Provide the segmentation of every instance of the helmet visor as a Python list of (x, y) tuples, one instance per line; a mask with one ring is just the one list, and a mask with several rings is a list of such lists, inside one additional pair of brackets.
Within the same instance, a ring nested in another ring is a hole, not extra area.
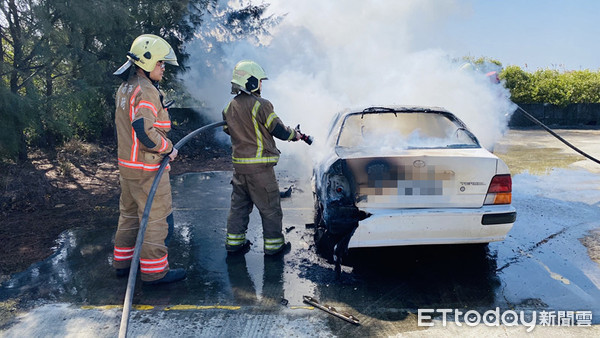
[(169, 48), (169, 50), (168, 54), (164, 56), (161, 60), (161, 61), (165, 61), (164, 62), (175, 66), (179, 66), (178, 61), (177, 63), (177, 58), (172, 48)]

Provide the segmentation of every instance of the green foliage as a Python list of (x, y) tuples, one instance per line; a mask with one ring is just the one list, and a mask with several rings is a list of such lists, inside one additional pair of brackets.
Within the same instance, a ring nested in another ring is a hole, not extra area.
[(578, 103), (600, 103), (600, 72), (593, 72), (589, 70), (562, 72), (562, 73), (557, 70), (546, 69), (538, 70), (533, 73), (524, 72), (519, 66), (508, 66), (500, 74), (500, 78), (505, 81), (505, 86), (510, 90), (512, 100), (516, 103), (547, 103), (563, 107), (569, 104)]
[(570, 99), (570, 103), (600, 103), (600, 72), (592, 72), (588, 70), (584, 70), (582, 71), (575, 71), (564, 74), (567, 82), (571, 83), (572, 91)]
[(469, 62), (476, 66), (481, 65), (488, 64), (492, 64), (497, 66), (502, 67), (502, 63), (498, 60), (486, 57), (481, 57), (477, 58), (468, 56), (466, 56), (461, 59), (465, 62)]
[(230, 40), (234, 40), (244, 38), (250, 35), (255, 37), (269, 35), (268, 28), (273, 26), (280, 22), (281, 18), (272, 15), (267, 17), (263, 16), (269, 5), (268, 4), (264, 4), (256, 6), (249, 3), (247, 6), (237, 10), (228, 9), (223, 13), (226, 19), (223, 25), (224, 28), (228, 33)]
[(517, 66), (508, 66), (499, 74), (499, 78), (505, 81), (505, 85), (510, 91), (512, 100), (518, 103), (524, 103), (531, 102), (533, 97), (533, 83), (530, 74), (522, 70)]
[[(174, 49), (181, 67), (171, 67), (164, 77), (164, 91), (177, 93), (182, 104), (192, 99), (183, 92), (176, 75), (186, 70), (187, 55), (182, 46), (197, 36), (204, 12), (216, 9), (216, 0), (82, 0), (74, 1), (52, 0), (0, 0), (0, 117), (4, 130), (0, 135), (0, 156), (4, 158), (25, 160), (27, 145), (52, 147), (71, 140), (95, 141), (108, 136), (113, 137), (114, 94), (120, 83), (112, 74), (124, 61), (132, 41), (141, 34), (148, 33), (163, 36)], [(265, 26), (278, 22), (272, 17), (263, 18), (267, 5), (254, 6), (250, 4), (240, 9), (228, 9), (221, 13), (212, 13), (227, 18), (219, 33), (228, 40), (267, 34)]]
[[(201, 18), (208, 5), (216, 0), (177, 0), (169, 1), (147, 0), (90, 0), (70, 1), (48, 0), (0, 0), (0, 99), (2, 106), (0, 117), (6, 132), (0, 134), (0, 154), (5, 157), (25, 159), (26, 144), (41, 145), (51, 147), (74, 138), (94, 141), (103, 136), (112, 135), (114, 104), (114, 93), (119, 84), (112, 74), (126, 59), (125, 55), (135, 37), (145, 33), (153, 33), (164, 37), (176, 51), (180, 64), (184, 64), (187, 56), (182, 50), (182, 45), (191, 39), (202, 22)], [(168, 90), (169, 83), (183, 67), (168, 71), (165, 81)]]

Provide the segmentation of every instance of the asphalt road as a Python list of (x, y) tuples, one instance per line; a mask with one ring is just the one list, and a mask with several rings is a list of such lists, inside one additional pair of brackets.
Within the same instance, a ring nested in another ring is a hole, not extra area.
[[(495, 152), (506, 161), (513, 172), (513, 203), (518, 213), (517, 221), (505, 241), (492, 243), (487, 250), (465, 246), (432, 246), (353, 251), (338, 280), (332, 265), (314, 252), (313, 229), (305, 225), (312, 222), (312, 198), (308, 177), (299, 177), (287, 170), (285, 162), (276, 168), (281, 189), (294, 185), (292, 196), (282, 200), (285, 234), (293, 249), (281, 259), (263, 256), (260, 218), (255, 210), (251, 216), (248, 238), (255, 244), (246, 256), (227, 257), (224, 249), (225, 229), (230, 193), (230, 172), (210, 172), (172, 177), (176, 230), (169, 254), (171, 267), (185, 267), (188, 271), (188, 279), (171, 285), (148, 287), (137, 283), (129, 333), (133, 336), (302, 336), (493, 335), (523, 334), (530, 330), (535, 336), (600, 336), (600, 176), (600, 166), (575, 154), (543, 131), (512, 131), (496, 145)], [(56, 253), (45, 261), (39, 262), (0, 285), (0, 306), (10, 306), (18, 299), (27, 306), (0, 329), (0, 336), (74, 336), (115, 337), (118, 332), (127, 279), (117, 279), (111, 267), (113, 231), (84, 232), (72, 231), (64, 233), (58, 241)], [(590, 153), (600, 156), (599, 131), (558, 131), (566, 138)], [(361, 324), (356, 326), (303, 303), (304, 294), (358, 318)], [(493, 321), (475, 320), (489, 311), (498, 319), (498, 327)], [(422, 320), (429, 315), (433, 320)]]

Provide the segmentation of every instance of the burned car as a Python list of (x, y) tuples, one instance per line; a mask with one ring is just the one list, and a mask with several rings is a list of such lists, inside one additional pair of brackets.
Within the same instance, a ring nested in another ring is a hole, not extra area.
[(316, 247), (326, 245), (332, 252), (334, 246), (349, 248), (441, 244), (487, 243), (504, 239), (516, 219), (516, 210), (511, 204), (512, 182), (508, 167), (503, 161), (480, 145), (477, 139), (460, 119), (445, 109), (434, 107), (375, 107), (339, 113), (332, 119), (327, 140), (327, 155), (314, 167), (312, 185), (315, 202)]

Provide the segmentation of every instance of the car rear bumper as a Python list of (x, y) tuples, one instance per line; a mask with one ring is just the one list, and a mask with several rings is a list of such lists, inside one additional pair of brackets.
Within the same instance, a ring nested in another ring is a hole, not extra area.
[(393, 246), (439, 244), (451, 244), (484, 243), (503, 240), (513, 225), (516, 219), (516, 212), (512, 205), (496, 205), (473, 209), (363, 209), (372, 216), (359, 222), (359, 225), (349, 243), (349, 248)]

